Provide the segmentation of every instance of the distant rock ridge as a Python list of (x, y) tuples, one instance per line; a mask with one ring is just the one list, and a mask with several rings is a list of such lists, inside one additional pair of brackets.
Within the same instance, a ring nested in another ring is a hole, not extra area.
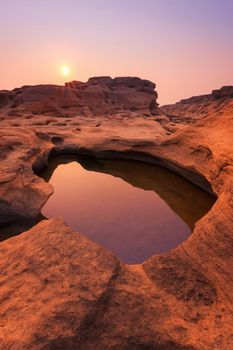
[(211, 115), (213, 111), (217, 110), (221, 111), (220, 115), (224, 113), (229, 113), (229, 104), (233, 104), (233, 86), (223, 86), (222, 88), (214, 90), (209, 94), (195, 96), (185, 99), (183, 99), (176, 103), (175, 104), (165, 105), (160, 108), (161, 112), (169, 116), (170, 120), (179, 120), (182, 116), (182, 120), (188, 122), (191, 120), (193, 122), (204, 116)]
[(211, 94), (208, 94), (196, 96), (190, 97), (192, 98), (183, 99), (176, 103), (202, 103), (210, 101), (212, 101), (220, 99), (224, 99), (233, 98), (233, 86), (223, 86), (223, 87), (219, 89), (214, 90), (213, 89)]
[(224, 98), (233, 98), (233, 86), (225, 86), (220, 89), (216, 90), (214, 90), (212, 91), (212, 95), (215, 99)]
[(143, 115), (153, 115), (158, 114), (157, 93), (155, 90), (155, 84), (149, 81), (135, 77), (121, 77), (113, 78), (106, 76), (100, 77), (92, 77), (85, 83), (79, 81), (65, 82), (65, 86), (51, 85), (24, 86), (10, 91), (0, 91), (0, 108), (5, 106), (19, 112), (25, 110), (30, 111), (34, 114), (47, 114), (61, 116), (65, 114), (70, 116), (77, 115), (93, 116), (100, 115), (111, 115), (123, 112), (128, 112)]

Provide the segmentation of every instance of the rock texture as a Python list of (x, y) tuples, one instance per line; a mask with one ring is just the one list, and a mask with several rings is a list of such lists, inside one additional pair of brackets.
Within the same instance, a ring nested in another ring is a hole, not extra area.
[(165, 166), (179, 173), (209, 191), (213, 190), (218, 199), (208, 214), (198, 221), (190, 238), (168, 253), (150, 258), (141, 265), (126, 265), (103, 248), (86, 239), (82, 234), (74, 233), (60, 218), (41, 222), (28, 231), (0, 243), (0, 349), (20, 350), (25, 349), (120, 349), (232, 350), (233, 346), (233, 281), (232, 277), (233, 255), (233, 152), (233, 108), (232, 87), (225, 87), (208, 95), (196, 97), (158, 109), (153, 83), (135, 78), (114, 78), (103, 77), (90, 79), (87, 83), (71, 82), (64, 87), (46, 86), (25, 87), (11, 91), (0, 92), (0, 145), (1, 149), (0, 178), (0, 225), (35, 220), (41, 208), (53, 191), (52, 187), (36, 175), (39, 169), (46, 166), (49, 157), (57, 153), (92, 154), (99, 157), (112, 157), (136, 159)]
[(71, 116), (79, 114), (87, 116), (106, 115), (110, 113), (129, 112), (136, 111), (142, 114), (157, 114), (158, 109), (156, 100), (158, 95), (155, 91), (155, 85), (149, 81), (140, 79), (135, 77), (125, 77), (113, 79), (109, 77), (98, 77), (96, 78), (91, 78), (85, 83), (75, 81), (68, 83), (64, 86), (49, 85), (27, 86), (15, 89), (11, 92), (4, 91), (0, 93), (0, 107), (8, 105), (10, 108), (10, 115), (19, 114), (26, 111), (35, 114), (44, 114), (58, 116)]

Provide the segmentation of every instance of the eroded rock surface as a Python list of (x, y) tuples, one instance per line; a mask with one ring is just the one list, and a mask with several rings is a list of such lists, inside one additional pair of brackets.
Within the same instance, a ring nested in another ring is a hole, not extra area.
[(105, 115), (111, 113), (128, 112), (137, 111), (143, 114), (157, 114), (158, 109), (156, 100), (157, 96), (155, 89), (155, 85), (149, 81), (134, 77), (111, 78), (109, 77), (90, 78), (86, 83), (75, 81), (68, 83), (64, 86), (50, 85), (25, 86), (15, 89), (11, 92), (4, 91), (0, 93), (0, 107), (7, 105), (10, 109), (10, 115), (14, 115), (26, 111), (35, 114), (39, 113), (57, 116), (71, 116), (79, 114), (88, 116)]
[(140, 349), (231, 350), (233, 346), (233, 282), (232, 277), (233, 255), (233, 140), (233, 108), (232, 87), (225, 87), (208, 95), (196, 97), (157, 109), (155, 84), (136, 78), (117, 78), (101, 77), (89, 79), (88, 83), (72, 82), (63, 87), (57, 86), (38, 86), (0, 92), (0, 158), (0, 215), (1, 225), (26, 220), (35, 220), (41, 208), (53, 191), (51, 186), (35, 174), (41, 168), (47, 165), (49, 156), (60, 153), (75, 153), (92, 154), (99, 157), (120, 157), (162, 164), (210, 191), (209, 182), (218, 199), (208, 214), (198, 222), (191, 237), (169, 253), (150, 258), (141, 265), (126, 265), (104, 249), (69, 228), (59, 219), (43, 221), (28, 231), (0, 243), (0, 349), (115, 349)]

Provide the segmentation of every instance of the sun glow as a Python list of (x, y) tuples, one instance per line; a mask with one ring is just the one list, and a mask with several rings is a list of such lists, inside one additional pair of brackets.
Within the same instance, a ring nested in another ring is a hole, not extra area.
[(70, 75), (71, 71), (69, 66), (65, 65), (63, 66), (62, 66), (60, 71), (62, 75), (66, 77)]

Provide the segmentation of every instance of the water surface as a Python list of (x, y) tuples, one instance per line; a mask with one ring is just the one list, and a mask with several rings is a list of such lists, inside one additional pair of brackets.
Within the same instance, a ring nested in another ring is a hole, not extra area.
[(214, 202), (213, 197), (172, 172), (161, 167), (134, 161), (114, 160), (99, 160), (91, 158), (64, 157), (60, 156), (51, 160), (48, 168), (42, 176), (54, 186), (54, 193), (42, 209), (42, 214), (48, 218), (63, 216), (66, 222), (74, 229), (85, 235), (91, 240), (104, 246), (116, 254), (124, 261), (128, 263), (140, 263), (151, 256), (165, 252), (175, 247), (190, 235), (196, 222), (210, 209)]

